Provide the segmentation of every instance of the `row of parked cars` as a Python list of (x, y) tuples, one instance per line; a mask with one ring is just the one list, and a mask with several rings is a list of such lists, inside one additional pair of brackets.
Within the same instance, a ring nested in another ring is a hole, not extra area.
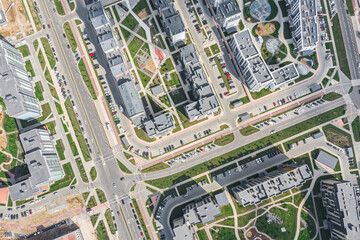
[(181, 162), (185, 162), (185, 160), (191, 158), (193, 156), (194, 156), (199, 153), (204, 152), (208, 150), (211, 150), (216, 148), (216, 145), (212, 143), (206, 146), (200, 148), (191, 152), (181, 155), (183, 156), (177, 157), (167, 162), (170, 165), (174, 164), (173, 163), (181, 161)]

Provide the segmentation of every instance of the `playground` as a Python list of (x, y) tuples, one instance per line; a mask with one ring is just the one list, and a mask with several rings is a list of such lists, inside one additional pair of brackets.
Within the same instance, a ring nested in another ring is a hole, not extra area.
[(266, 21), (266, 19), (270, 16), (271, 12), (271, 7), (268, 0), (257, 0), (253, 2), (252, 1), (250, 8), (250, 12), (251, 16), (260, 21)]
[[(29, 35), (33, 33), (33, 31), (31, 23), (29, 19), (27, 19), (31, 16), (27, 16), (24, 10), (24, 6), (20, 0), (1, 0), (0, 3), (0, 9), (3, 9), (6, 14), (6, 19), (8, 23), (7, 24), (0, 27), (0, 33), (3, 37), (7, 37), (11, 36), (16, 38), (19, 39), (27, 35)], [(14, 5), (10, 7), (13, 1)]]

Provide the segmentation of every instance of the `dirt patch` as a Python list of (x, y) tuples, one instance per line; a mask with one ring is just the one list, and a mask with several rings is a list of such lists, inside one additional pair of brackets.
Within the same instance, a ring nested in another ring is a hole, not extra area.
[(153, 60), (151, 58), (147, 63), (145, 67), (145, 69), (152, 73), (153, 74), (155, 73), (156, 69), (156, 67)]
[(349, 136), (346, 135), (342, 133), (343, 132), (339, 130), (331, 127), (327, 128), (323, 128), (323, 130), (328, 141), (336, 145), (341, 148), (343, 148), (351, 146), (351, 142), (350, 141)]
[(310, 62), (303, 59), (301, 59), (300, 62), (309, 67), (311, 67), (311, 66)]
[(7, 144), (7, 138), (4, 130), (3, 129), (3, 119), (4, 115), (3, 112), (0, 112), (0, 150), (4, 150), (6, 148)]
[(5, 25), (0, 27), (0, 32), (3, 37), (7, 37), (11, 36), (16, 38), (19, 39), (27, 35), (34, 33), (30, 20), (26, 18), (24, 8), (23, 10), (23, 6), (20, 1), (21, 0), (0, 0), (3, 8), (5, 12), (13, 1), (14, 2), (14, 6), (10, 9), (6, 15), (6, 17), (8, 24)]
[(250, 240), (260, 239), (265, 240), (270, 240), (270, 238), (263, 234), (258, 232), (255, 228), (253, 228), (249, 229), (246, 233), (246, 237)]
[(148, 15), (145, 8), (138, 13), (138, 17), (142, 19), (148, 16)]
[(42, 211), (38, 210), (38, 213), (34, 213), (28, 217), (16, 222), (12, 221), (13, 222), (7, 221), (0, 221), (0, 232), (5, 231), (13, 231), (17, 233), (30, 234), (37, 230), (37, 229), (47, 227), (52, 225), (69, 217), (75, 216), (79, 214), (83, 211), (83, 205), (80, 194), (76, 194), (65, 198), (67, 204), (67, 208), (51, 213), (46, 209)]

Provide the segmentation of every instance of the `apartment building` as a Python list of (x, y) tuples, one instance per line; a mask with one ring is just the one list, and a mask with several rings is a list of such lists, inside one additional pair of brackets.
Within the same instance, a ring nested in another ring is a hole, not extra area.
[(233, 188), (232, 189), (234, 196), (243, 206), (252, 205), (258, 204), (267, 199), (273, 197), (277, 196), (290, 189), (302, 186), (307, 180), (312, 179), (312, 173), (308, 166), (308, 165), (292, 165), (286, 166), (280, 170), (276, 170), (267, 174), (266, 176), (252, 179), (241, 185)]
[(163, 27), (164, 26), (165, 30), (173, 45), (181, 45), (185, 43), (186, 41), (186, 32), (185, 27), (180, 15), (176, 10), (172, 1), (173, 0), (156, 0), (156, 4), (159, 9), (160, 15), (162, 22)]
[(27, 165), (29, 170), (30, 176), (29, 178), (21, 182), (15, 184), (9, 187), (9, 192), (13, 201), (22, 200), (32, 197), (46, 189), (47, 186), (64, 177), (64, 173), (48, 130), (41, 128), (33, 129), (27, 132), (20, 134), (19, 137), (25, 154), (24, 161)]
[(271, 72), (268, 67), (260, 53), (254, 44), (255, 40), (253, 39), (249, 30), (246, 29), (233, 35), (232, 39), (230, 41), (230, 47), (232, 51), (237, 64), (241, 72), (243, 79), (250, 91), (259, 91), (266, 88), (274, 89), (290, 82), (294, 80), (300, 76), (294, 64), (287, 65), (276, 70)]
[(289, 17), (290, 29), (292, 33), (292, 38), (294, 46), (294, 49), (304, 55), (312, 54), (312, 51), (316, 48), (318, 41), (318, 30), (317, 13), (316, 0), (286, 0)]
[(32, 78), (28, 74), (25, 67), (25, 64), (22, 58), (22, 54), (13, 46), (4, 39), (0, 39), (0, 95), (3, 99), (6, 109), (6, 113), (10, 115), (11, 117), (23, 120), (30, 120), (41, 116), (41, 110), (38, 99), (35, 96)]
[(110, 67), (112, 74), (114, 78), (118, 78), (127, 73), (127, 68), (120, 51), (122, 44), (122, 42), (115, 39), (111, 28), (110, 23), (103, 9), (101, 2), (96, 0), (92, 4), (87, 5), (88, 13), (89, 18), (95, 31), (97, 35), (98, 41), (106, 57), (109, 68)]
[(182, 62), (183, 66), (186, 71), (186, 77), (188, 80), (192, 90), (194, 97), (198, 99), (198, 100), (186, 105), (185, 110), (186, 114), (190, 121), (203, 118), (211, 114), (218, 109), (219, 105), (217, 98), (214, 93), (208, 81), (204, 71), (201, 65), (195, 48), (193, 44), (184, 47), (180, 49), (180, 58)]
[(132, 122), (133, 124), (137, 126), (141, 126), (143, 121), (146, 119), (146, 114), (140, 98), (139, 94), (136, 90), (134, 83), (129, 80), (118, 86), (119, 91), (121, 100), (127, 116)]
[(175, 124), (173, 119), (170, 113), (166, 112), (164, 113), (159, 115), (143, 123), (144, 127), (145, 130), (149, 137), (156, 136), (164, 136), (170, 131), (175, 128)]
[(334, 179), (321, 180), (321, 191), (323, 206), (326, 208), (328, 225), (330, 229), (331, 233), (331, 239), (337, 240), (344, 239), (358, 239), (360, 231), (360, 208), (359, 210), (360, 196), (359, 188), (357, 185), (353, 185), (351, 182)]
[(237, 31), (237, 27), (241, 18), (241, 12), (235, 1), (236, 0), (222, 0), (218, 1), (214, 1), (214, 6), (216, 14), (216, 17), (217, 21), (222, 28), (224, 30), (229, 33), (231, 33)]

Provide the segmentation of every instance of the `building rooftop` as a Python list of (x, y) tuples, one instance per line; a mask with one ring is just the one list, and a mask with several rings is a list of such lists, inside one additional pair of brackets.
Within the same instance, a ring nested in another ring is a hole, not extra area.
[(199, 60), (198, 56), (196, 52), (195, 46), (192, 44), (190, 44), (180, 49), (180, 56), (184, 65), (194, 65), (199, 64)]
[(232, 190), (236, 198), (241, 204), (245, 206), (249, 205), (258, 204), (264, 200), (271, 197), (277, 196), (290, 189), (296, 187), (302, 186), (305, 181), (312, 178), (312, 175), (308, 165), (303, 165), (299, 166), (295, 165), (289, 165), (291, 166), (286, 166), (281, 170), (276, 170), (267, 174), (266, 176), (250, 180), (246, 183), (241, 186), (235, 187)]
[(193, 236), (194, 232), (193, 229), (190, 224), (186, 223), (183, 217), (179, 217), (181, 218), (175, 219), (173, 221), (173, 229), (174, 235), (175, 235), (173, 239), (176, 240), (193, 240)]
[(268, 68), (263, 59), (260, 55), (258, 55), (250, 59), (248, 59), (249, 67), (256, 80), (260, 83), (265, 83), (273, 80), (273, 78)]
[(150, 89), (153, 95), (155, 95), (155, 96), (160, 94), (163, 93), (163, 89), (161, 85), (157, 85), (150, 88)]
[(44, 129), (33, 129), (33, 130), (26, 132), (20, 134), (19, 137), (21, 143), (24, 151), (25, 153), (29, 153), (40, 149), (44, 153), (52, 153), (56, 150), (55, 149), (53, 145), (48, 131)]
[(116, 78), (127, 72), (127, 69), (122, 57), (120, 56), (122, 55), (117, 55), (113, 57), (108, 59), (108, 61), (109, 67), (111, 71), (113, 76)]
[(183, 32), (185, 31), (185, 27), (181, 18), (179, 14), (177, 14), (166, 18), (165, 20), (165, 24), (166, 26), (170, 31), (172, 35), (175, 35), (181, 32)]
[(100, 2), (98, 1), (96, 1), (91, 4), (87, 6), (88, 11), (90, 20), (94, 28), (97, 29), (104, 26), (108, 24), (108, 21), (106, 17)]
[(237, 45), (245, 59), (249, 58), (258, 54), (258, 52), (254, 44), (249, 31), (250, 30), (246, 29), (233, 35), (233, 36), (234, 41), (236, 41)]
[(171, 115), (167, 112), (157, 116), (152, 119), (145, 122), (144, 121), (144, 126), (146, 133), (150, 136), (158, 135), (159, 134), (163, 133), (163, 136), (167, 132), (175, 128), (174, 121)]
[(316, 160), (330, 168), (333, 169), (335, 168), (338, 162), (338, 159), (335, 157), (321, 150), (319, 150), (319, 153), (317, 157), (316, 156)]
[(194, 203), (191, 203), (188, 205), (183, 209), (184, 217), (185, 221), (191, 224), (201, 223), (205, 224), (215, 220), (215, 217), (221, 215), (221, 211), (218, 204), (213, 200), (211, 196), (204, 198)]
[(225, 205), (229, 203), (227, 198), (225, 192), (220, 192), (222, 193), (217, 194), (214, 196), (219, 206), (220, 207)]
[(278, 69), (272, 72), (272, 74), (276, 83), (277, 84), (279, 85), (285, 82), (293, 80), (299, 77), (299, 74), (296, 68), (294, 63), (291, 63), (291, 64)]
[(224, 0), (226, 1), (222, 1), (218, 6), (217, 11), (219, 11), (221, 12), (223, 16), (228, 18), (233, 16), (236, 15), (240, 14), (241, 12), (238, 6), (236, 5), (235, 0)]
[(112, 32), (110, 31), (112, 30), (108, 31), (98, 35), (98, 39), (103, 51), (106, 53), (107, 53), (116, 49), (117, 47), (117, 43), (114, 38)]
[(145, 110), (144, 109), (138, 93), (135, 88), (135, 86), (133, 82), (132, 81), (128, 81), (118, 86), (119, 91), (121, 100), (126, 111), (128, 117), (131, 118), (137, 115), (145, 114)]

